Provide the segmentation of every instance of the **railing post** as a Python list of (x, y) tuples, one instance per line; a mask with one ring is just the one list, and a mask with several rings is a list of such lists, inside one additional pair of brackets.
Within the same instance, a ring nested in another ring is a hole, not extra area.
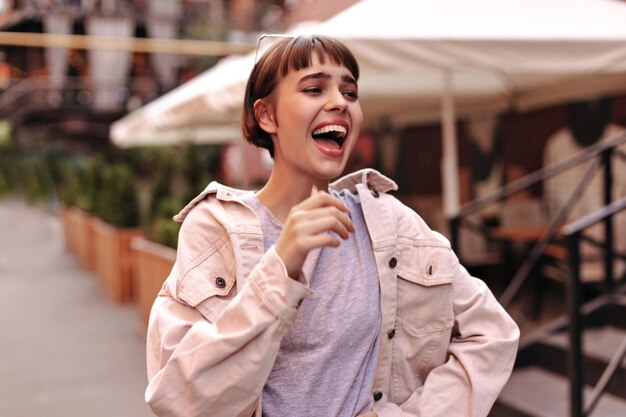
[[(613, 274), (613, 251), (614, 245), (613, 220), (613, 216), (609, 215), (604, 219), (605, 239), (605, 249), (604, 253), (605, 271), (605, 281), (607, 293), (612, 293), (614, 285)], [(612, 201), (613, 176), (612, 173), (612, 148), (609, 148), (602, 153), (602, 158), (604, 166), (604, 207), (608, 206)]]
[(570, 276), (569, 294), (570, 336), (569, 370), (570, 374), (570, 417), (583, 417), (582, 367), (581, 360), (581, 336), (582, 326), (580, 313), (581, 297), (581, 292), (579, 279), (580, 271), (580, 252), (579, 248), (580, 236), (580, 232), (576, 232), (568, 237)]

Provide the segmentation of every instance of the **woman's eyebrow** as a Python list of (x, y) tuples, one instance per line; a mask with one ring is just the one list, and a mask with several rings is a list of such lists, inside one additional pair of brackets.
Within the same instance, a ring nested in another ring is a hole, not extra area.
[(352, 84), (357, 85), (357, 81), (351, 76), (346, 74), (342, 76), (342, 80), (343, 82)]
[(331, 78), (331, 75), (327, 73), (323, 72), (318, 72), (310, 74), (309, 74), (302, 77), (299, 81), (299, 83), (300, 83), (313, 79), (315, 80), (320, 79), (327, 79)]
[[(323, 79), (327, 79), (331, 78), (331, 75), (325, 72), (317, 72), (315, 73), (309, 74), (302, 77), (299, 81), (299, 83), (305, 82), (312, 79), (316, 80)], [(347, 74), (341, 76), (341, 80), (346, 83), (357, 85), (356, 80), (351, 76)]]

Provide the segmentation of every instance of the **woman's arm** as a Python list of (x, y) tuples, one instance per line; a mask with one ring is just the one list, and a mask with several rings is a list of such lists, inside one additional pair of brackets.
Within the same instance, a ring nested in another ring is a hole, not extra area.
[(497, 301), (491, 292), (483, 282), (473, 277), (461, 266), (457, 265), (457, 270), (453, 285), (455, 323), (448, 351), (448, 359), (446, 363), (432, 370), (421, 387), (402, 405), (387, 403), (373, 409), (379, 417), (403, 416), (420, 417), (486, 417), (511, 374), (517, 352), (519, 337), (519, 330), (516, 324)]
[(197, 309), (185, 305), (166, 295), (159, 296), (155, 302), (151, 313), (147, 343), (147, 355), (149, 384), (146, 393), (146, 400), (155, 414), (159, 416), (216, 416), (251, 416), (276, 357), (281, 340), (295, 316), (297, 304), (311, 292), (306, 286), (288, 277), (283, 263), (272, 248), (262, 258), (261, 262), (254, 268), (240, 292), (234, 297), (217, 317), (214, 323), (209, 322)]

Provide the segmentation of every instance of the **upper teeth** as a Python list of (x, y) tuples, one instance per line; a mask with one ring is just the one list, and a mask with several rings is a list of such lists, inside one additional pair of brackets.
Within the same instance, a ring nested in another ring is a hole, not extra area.
[(327, 125), (313, 131), (313, 135), (318, 135), (334, 131), (338, 132), (343, 136), (345, 135), (347, 131), (345, 127), (340, 125)]

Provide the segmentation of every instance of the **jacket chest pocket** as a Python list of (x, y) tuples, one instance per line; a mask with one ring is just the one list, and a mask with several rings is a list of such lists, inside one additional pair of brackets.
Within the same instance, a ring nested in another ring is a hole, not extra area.
[(399, 245), (398, 253), (397, 288), (397, 318), (416, 334), (423, 334), (443, 329), (451, 326), (454, 316), (453, 311), (452, 284), (454, 277), (453, 268), (455, 261), (451, 250), (447, 246), (435, 245)]
[(404, 402), (416, 388), (422, 385), (429, 371), (435, 366), (445, 362), (451, 331), (454, 321), (452, 286), (454, 276), (452, 266), (455, 264), (451, 250), (444, 246), (412, 246), (399, 250), (397, 284), (396, 336), (393, 351), (393, 381), (398, 382), (394, 388), (394, 402)]
[(190, 306), (195, 308), (209, 321), (213, 323), (221, 312), (236, 294), (236, 290), (235, 285), (236, 281), (234, 260), (224, 245), (220, 249), (188, 272), (180, 284), (179, 291), (180, 298)]

